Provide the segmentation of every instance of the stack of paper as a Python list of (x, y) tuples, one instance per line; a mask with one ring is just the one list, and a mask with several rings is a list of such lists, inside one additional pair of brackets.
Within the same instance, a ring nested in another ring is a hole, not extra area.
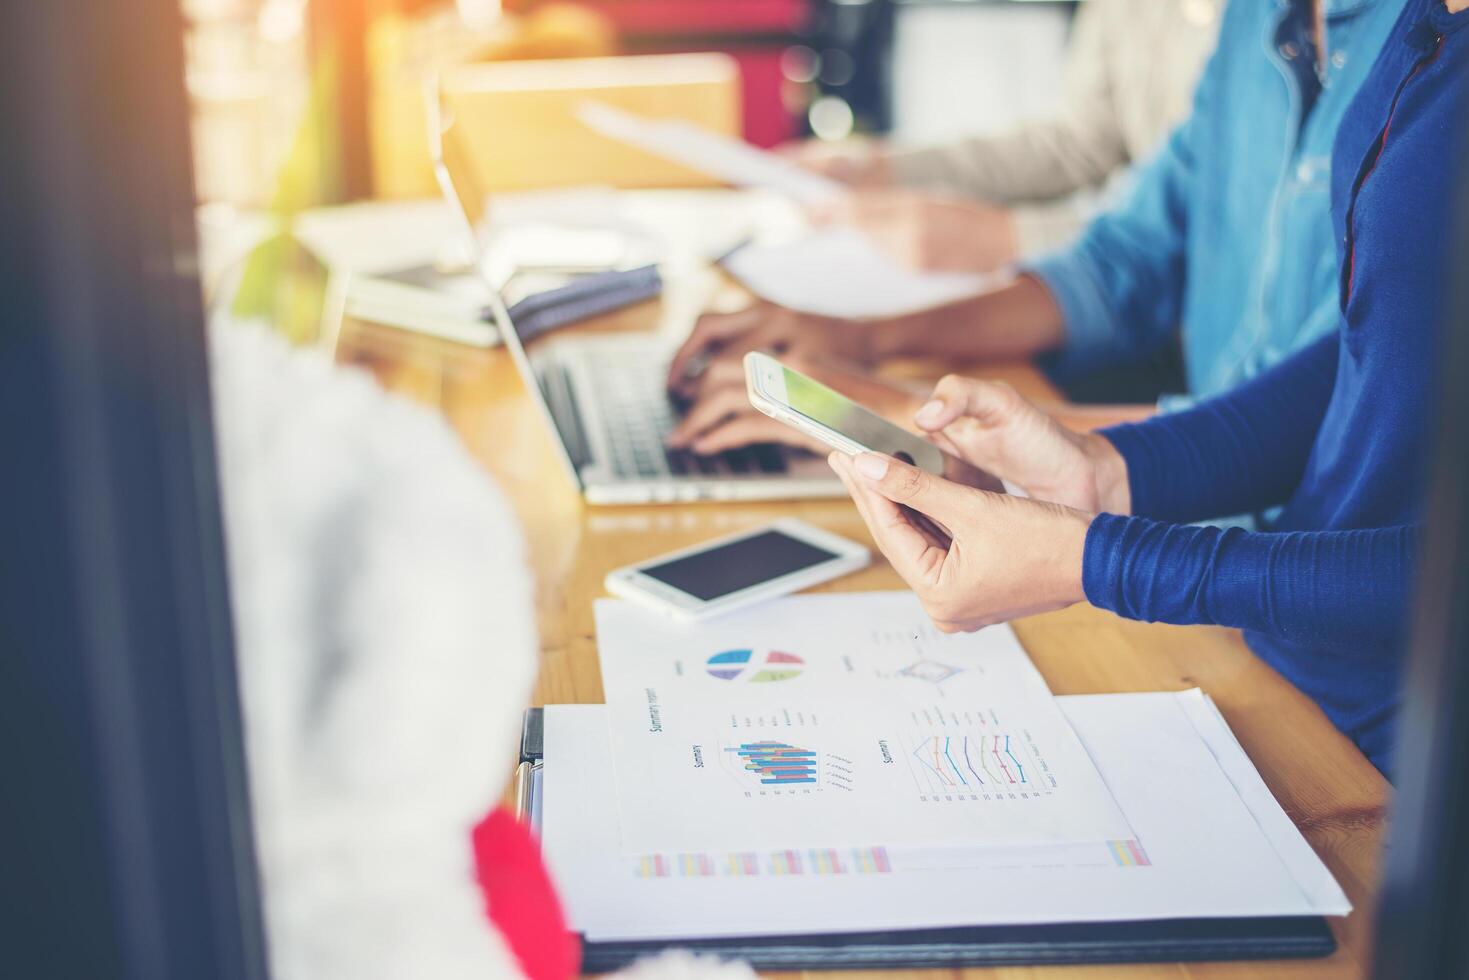
[(602, 602), (597, 609), (607, 706), (547, 708), (543, 803), (545, 851), (577, 929), (598, 940), (789, 934), (964, 925), (1347, 913), (1348, 901), (1265, 787), (1210, 702), (1198, 692), (1052, 698), (1007, 627), (955, 638), (935, 633), (910, 594), (798, 596), (706, 624), (679, 625), (624, 603)]

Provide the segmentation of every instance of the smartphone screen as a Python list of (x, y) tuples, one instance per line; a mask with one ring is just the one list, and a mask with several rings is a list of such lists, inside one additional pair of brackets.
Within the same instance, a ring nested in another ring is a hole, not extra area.
[(704, 601), (711, 601), (762, 583), (836, 559), (837, 554), (775, 530), (770, 530), (704, 551), (652, 566), (639, 568), (640, 573)]
[(944, 478), (972, 487), (998, 492), (1004, 491), (1001, 482), (989, 474), (941, 450), (937, 446), (881, 417), (834, 390), (781, 364), (786, 404), (798, 413), (867, 450), (886, 454)]
[(916, 464), (935, 473), (941, 472), (943, 454), (937, 448), (859, 405), (832, 389), (800, 373), (782, 366), (787, 402), (790, 408), (866, 449), (886, 453)]

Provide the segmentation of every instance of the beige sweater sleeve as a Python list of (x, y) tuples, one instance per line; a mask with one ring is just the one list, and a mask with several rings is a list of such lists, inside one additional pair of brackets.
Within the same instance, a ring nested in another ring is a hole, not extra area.
[(1001, 204), (1054, 199), (1085, 187), (1098, 185), (1129, 160), (1122, 123), (1117, 113), (1107, 54), (1108, 37), (1103, 7), (1121, 0), (1088, 0), (1078, 11), (1065, 67), (1062, 108), (1054, 117), (1028, 123), (1004, 133), (967, 139), (950, 144), (890, 153), (889, 158), (897, 183), (970, 196)]
[(1087, 0), (1079, 9), (1064, 69), (1062, 106), (1055, 115), (1019, 126), (1011, 131), (918, 150), (888, 152), (898, 184), (1007, 204), (1046, 205), (1041, 211), (1019, 208), (1023, 240), (1031, 224), (1037, 237), (1053, 235), (1069, 221), (1073, 233), (1089, 209), (1057, 203), (1080, 190), (1101, 188), (1116, 171), (1152, 153), (1168, 134), (1190, 112), (1196, 81), (1215, 43), (1223, 0)]

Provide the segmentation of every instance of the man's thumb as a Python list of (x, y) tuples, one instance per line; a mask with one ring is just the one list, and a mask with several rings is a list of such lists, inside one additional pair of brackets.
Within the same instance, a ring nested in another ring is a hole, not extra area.
[(955, 510), (964, 488), (916, 467), (881, 454), (863, 453), (856, 457), (853, 464), (855, 471), (871, 486), (889, 500), (912, 508), (940, 520)]

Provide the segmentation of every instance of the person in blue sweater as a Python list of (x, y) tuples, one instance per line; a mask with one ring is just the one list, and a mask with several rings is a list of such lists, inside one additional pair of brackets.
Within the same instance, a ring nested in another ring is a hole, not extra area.
[[(965, 630), (1083, 600), (1137, 620), (1238, 626), (1257, 653), (1313, 698), (1381, 771), (1389, 772), (1401, 641), (1417, 551), (1435, 351), (1448, 275), (1450, 213), (1469, 142), (1460, 138), (1469, 87), (1469, 0), (1409, 0), (1339, 129), (1331, 178), (1338, 320), (1335, 331), (1234, 390), (1182, 412), (1079, 436), (1002, 385), (946, 378), (915, 418), (940, 444), (1026, 489), (1032, 499), (988, 493), (939, 479), (881, 455), (831, 456), (879, 545), (943, 630)], [(1184, 522), (1281, 506), (1268, 530), (1192, 526)]]

